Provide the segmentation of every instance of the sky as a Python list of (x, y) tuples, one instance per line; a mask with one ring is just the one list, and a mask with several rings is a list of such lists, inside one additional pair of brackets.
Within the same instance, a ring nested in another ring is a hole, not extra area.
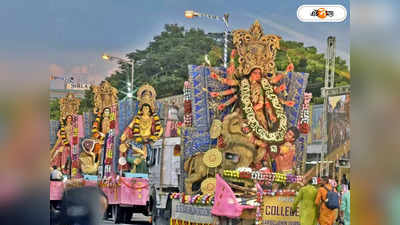
[[(188, 28), (199, 28), (209, 32), (224, 32), (224, 23), (203, 18), (188, 19), (184, 17), (184, 10), (193, 10), (214, 15), (230, 14), (229, 21), (230, 29), (248, 29), (257, 18), (263, 27), (265, 34), (277, 34), (285, 40), (291, 40), (304, 42), (306, 46), (316, 46), (319, 52), (326, 52), (326, 38), (331, 35), (337, 38), (337, 54), (349, 62), (350, 40), (350, 15), (343, 23), (302, 23), (297, 18), (297, 8), (303, 4), (343, 4), (349, 12), (349, 0), (303, 0), (299, 1), (287, 0), (274, 1), (270, 0), (237, 1), (233, 0), (147, 0), (143, 1), (133, 0), (42, 0), (38, 1), (26, 0), (3, 0), (0, 9), (0, 75), (14, 76), (26, 82), (33, 82), (41, 77), (46, 79), (52, 75), (77, 74), (91, 81), (99, 82), (119, 67), (114, 63), (105, 61), (100, 58), (103, 53), (121, 57), (137, 49), (144, 49), (153, 37), (161, 33), (165, 24), (177, 24)], [(51, 88), (62, 88), (62, 81), (51, 81)]]

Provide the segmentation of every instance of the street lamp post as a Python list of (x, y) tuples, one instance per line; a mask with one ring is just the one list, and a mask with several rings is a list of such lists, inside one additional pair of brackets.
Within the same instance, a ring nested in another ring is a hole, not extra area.
[(122, 63), (125, 63), (131, 66), (131, 78), (129, 83), (129, 76), (128, 79), (128, 92), (127, 96), (131, 98), (132, 97), (133, 97), (132, 93), (134, 80), (134, 67), (135, 61), (134, 59), (128, 60), (113, 56), (107, 55), (109, 54), (104, 53), (102, 56), (103, 59), (106, 60), (111, 61), (116, 60)]
[(185, 17), (190, 19), (196, 17), (205, 17), (211, 19), (222, 21), (223, 21), (224, 25), (225, 25), (224, 40), (224, 67), (226, 70), (227, 66), (228, 44), (228, 39), (229, 29), (228, 22), (229, 14), (224, 14), (224, 16), (223, 17), (200, 13), (192, 10), (188, 10), (186, 11), (185, 12)]

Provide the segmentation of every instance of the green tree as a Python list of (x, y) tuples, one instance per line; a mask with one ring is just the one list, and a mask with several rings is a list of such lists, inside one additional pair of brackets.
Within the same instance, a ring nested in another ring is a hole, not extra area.
[(92, 91), (93, 90), (91, 86), (89, 90), (85, 90), (85, 97), (82, 99), (81, 100), (79, 110), (79, 114), (82, 114), (83, 112), (87, 112), (91, 111), (94, 107), (94, 95)]
[(51, 99), (49, 102), (50, 119), (51, 120), (59, 120), (60, 116), (60, 109), (59, 100), (58, 98), (56, 99)]
[[(322, 53), (318, 53), (316, 47), (305, 47), (303, 43), (299, 42), (282, 40), (280, 44), (281, 48), (277, 54), (276, 60), (277, 70), (283, 71), (289, 63), (289, 59), (292, 61), (295, 67), (295, 71), (309, 73), (308, 85), (306, 91), (312, 93), (314, 97), (313, 100), (314, 103), (320, 102), (321, 89), (324, 85), (325, 69), (325, 55)], [(349, 70), (345, 60), (344, 60), (339, 57), (335, 57), (335, 86), (342, 86), (350, 84), (350, 80), (344, 76), (340, 76), (349, 72)]]
[[(208, 35), (203, 30), (197, 29), (191, 29), (187, 30), (175, 24), (166, 24), (161, 34), (154, 37), (145, 50), (137, 50), (131, 53), (127, 54), (127, 57), (136, 61), (135, 66), (135, 80), (134, 84), (136, 88), (146, 82), (155, 87), (159, 97), (181, 94), (184, 82), (187, 78), (189, 64), (199, 65), (204, 63), (204, 56), (211, 52), (213, 54), (210, 58), (217, 64), (222, 63), (218, 58), (218, 48), (222, 48), (218, 35)], [(118, 94), (120, 99), (126, 95), (120, 91), (126, 92), (126, 77), (130, 75), (130, 66), (121, 63), (119, 70), (106, 79), (122, 93)]]
[[(182, 93), (183, 84), (187, 77), (189, 64), (200, 65), (205, 63), (205, 55), (207, 54), (210, 61), (213, 66), (221, 66), (223, 61), (224, 33), (206, 33), (200, 29), (192, 29), (186, 30), (182, 27), (175, 24), (166, 24), (161, 34), (155, 36), (146, 48), (142, 50), (137, 50), (128, 54), (127, 57), (136, 61), (135, 66), (135, 80), (134, 84), (136, 88), (144, 83), (148, 83), (155, 87), (159, 97), (163, 97), (180, 94)], [(314, 97), (319, 97), (324, 84), (325, 64), (325, 54), (319, 53), (315, 47), (305, 47), (303, 43), (294, 41), (289, 41), (281, 40), (281, 48), (277, 53), (276, 62), (277, 70), (283, 71), (289, 63), (289, 58), (294, 63), (295, 71), (310, 73), (309, 77), (307, 91), (312, 92)], [(117, 71), (105, 79), (119, 90), (118, 98), (122, 99), (127, 91), (126, 79), (131, 76), (131, 68), (129, 65), (122, 63)], [(335, 85), (340, 86), (349, 84), (350, 80), (342, 75), (349, 72), (346, 61), (336, 56), (335, 81)], [(86, 93), (86, 102), (82, 102), (83, 110), (85, 111), (91, 108), (93, 103), (93, 98), (90, 94)], [(232, 43), (232, 34), (228, 39), (228, 53), (234, 47)]]

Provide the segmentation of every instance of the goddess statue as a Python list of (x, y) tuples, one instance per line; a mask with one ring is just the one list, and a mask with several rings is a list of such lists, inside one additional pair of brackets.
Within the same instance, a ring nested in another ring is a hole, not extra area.
[[(90, 139), (87, 143), (91, 143), (92, 147), (86, 147), (86, 151), (83, 151), (80, 156), (81, 166), (82, 171), (87, 174), (96, 174), (97, 170), (96, 168), (99, 167), (98, 172), (104, 173), (106, 174), (100, 174), (107, 176), (111, 174), (111, 167), (113, 155), (113, 142), (115, 133), (114, 130), (116, 126), (118, 106), (117, 107), (118, 99), (117, 94), (118, 92), (116, 88), (112, 87), (110, 83), (104, 80), (99, 86), (94, 86), (92, 87), (94, 95), (94, 112), (97, 116), (92, 125), (92, 135)], [(106, 144), (105, 155), (102, 158), (104, 146)]]
[(78, 177), (79, 163), (78, 157), (79, 153), (79, 138), (83, 138), (83, 129), (82, 116), (77, 115), (79, 108), (80, 100), (71, 93), (67, 93), (65, 97), (64, 97), (59, 100), (60, 108), (60, 129), (57, 133), (57, 140), (50, 152), (50, 162), (51, 166), (56, 166), (63, 174), (68, 175), (72, 177)]
[(156, 112), (155, 103), (156, 94), (155, 90), (152, 86), (145, 84), (138, 89), (137, 98), (139, 101), (139, 110), (137, 115), (133, 119), (123, 133), (121, 137), (120, 154), (120, 159), (124, 162), (128, 162), (129, 164), (120, 164), (121, 171), (126, 171), (130, 169), (130, 173), (143, 172), (147, 172), (146, 164), (144, 166), (144, 160), (147, 159), (148, 163), (152, 163), (150, 161), (154, 160), (154, 156), (152, 151), (151, 144), (160, 138), (163, 132), (160, 121), (160, 119)]
[[(239, 112), (243, 118), (242, 125), (243, 132), (246, 133), (249, 142), (257, 146), (253, 165), (260, 167), (268, 165), (270, 167), (272, 160), (279, 161), (280, 170), (290, 170), (292, 162), (292, 154), (295, 152), (294, 145), (290, 144), (291, 139), (285, 138), (288, 128), (288, 119), (285, 111), (285, 107), (293, 107), (295, 102), (288, 99), (284, 79), (288, 72), (293, 70), (293, 64), (289, 64), (284, 73), (276, 73), (275, 59), (280, 45), (281, 36), (273, 35), (265, 35), (261, 26), (257, 20), (248, 30), (241, 29), (233, 31), (233, 42), (235, 49), (231, 55), (231, 65), (227, 71), (228, 75), (225, 77), (219, 75), (215, 72), (210, 73), (210, 77), (227, 86), (227, 89), (217, 92), (210, 92), (211, 97), (219, 99), (228, 98), (217, 107), (221, 112), (229, 105), (240, 106)], [(283, 149), (281, 154), (277, 158), (278, 150)], [(290, 151), (284, 151), (290, 145)], [(293, 136), (291, 130), (289, 135)]]

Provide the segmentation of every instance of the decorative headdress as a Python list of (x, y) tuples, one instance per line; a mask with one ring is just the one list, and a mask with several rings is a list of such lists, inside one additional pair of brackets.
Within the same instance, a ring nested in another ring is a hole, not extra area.
[(238, 76), (248, 75), (252, 70), (257, 68), (260, 69), (263, 74), (270, 74), (275, 75), (275, 58), (277, 51), (280, 47), (279, 42), (280, 44), (281, 37), (274, 35), (264, 35), (262, 28), (257, 19), (248, 31), (242, 29), (233, 31), (233, 42), (237, 50), (239, 57), (239, 67), (237, 68), (239, 73)]
[(70, 115), (78, 114), (80, 103), (80, 99), (75, 97), (76, 96), (72, 93), (68, 92), (64, 97), (59, 100), (60, 110), (60, 119), (66, 119), (67, 116)]
[(94, 112), (95, 114), (101, 112), (106, 108), (112, 106), (118, 102), (118, 98), (117, 93), (118, 95), (118, 91), (116, 88), (112, 87), (110, 83), (107, 81), (101, 81), (103, 82), (99, 85), (101, 86), (92, 86), (93, 91), (94, 95), (94, 103), (95, 107), (94, 108)]
[(141, 109), (144, 104), (146, 104), (150, 106), (153, 113), (156, 109), (156, 97), (157, 95), (155, 90), (152, 86), (148, 84), (144, 84), (138, 89), (137, 94), (137, 98), (139, 102), (139, 108)]

